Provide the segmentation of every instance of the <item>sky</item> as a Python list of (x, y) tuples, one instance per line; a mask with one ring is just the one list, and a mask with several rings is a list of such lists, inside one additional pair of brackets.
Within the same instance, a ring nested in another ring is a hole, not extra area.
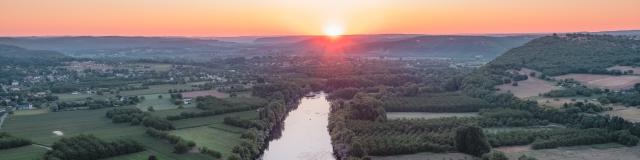
[(640, 0), (312, 0), (150, 0), (0, 0), (0, 36), (65, 36), (88, 35), (100, 36), (109, 35), (137, 36), (241, 36), (282, 35), (322, 35), (329, 28), (338, 28), (344, 34), (380, 34), (393, 33), (416, 34), (477, 34), (500, 33), (545, 33), (640, 29)]

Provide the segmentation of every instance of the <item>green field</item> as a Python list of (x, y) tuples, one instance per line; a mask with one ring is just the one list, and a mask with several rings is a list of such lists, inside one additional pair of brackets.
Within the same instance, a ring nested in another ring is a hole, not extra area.
[(221, 152), (225, 158), (230, 155), (233, 147), (238, 144), (243, 140), (240, 138), (241, 134), (227, 131), (215, 128), (208, 126), (203, 126), (201, 127), (190, 128), (175, 130), (170, 133), (182, 137), (182, 138), (196, 142), (197, 146), (202, 146)]
[(386, 113), (388, 119), (432, 119), (436, 118), (453, 117), (474, 117), (479, 116), (477, 112), (465, 113), (440, 113), (420, 112), (387, 112), (387, 115)]
[(43, 154), (48, 150), (44, 148), (31, 145), (30, 146), (26, 146), (15, 148), (0, 150), (0, 159), (5, 160), (37, 160), (41, 159)]
[(197, 87), (192, 87), (192, 85), (199, 84), (201, 83), (197, 82), (192, 82), (194, 83), (178, 84), (169, 84), (155, 85), (151, 85), (150, 84), (149, 89), (133, 90), (127, 91), (122, 91), (121, 90), (120, 95), (124, 96), (141, 95), (157, 94), (168, 93), (169, 89), (178, 90), (186, 90), (190, 91), (193, 89), (197, 89)]
[(214, 116), (202, 117), (185, 119), (181, 120), (173, 121), (172, 122), (175, 127), (179, 129), (182, 128), (189, 128), (194, 127), (205, 126), (218, 123), (223, 123), (224, 118), (227, 117), (236, 116), (241, 117), (245, 119), (253, 119), (258, 117), (258, 113), (255, 111), (246, 111), (242, 112), (238, 112), (230, 113)]
[[(113, 124), (110, 119), (104, 116), (106, 109), (100, 109), (98, 110), (84, 110), (76, 111), (54, 112), (36, 115), (12, 116), (8, 117), (3, 127), (0, 131), (9, 133), (16, 136), (30, 139), (35, 143), (49, 146), (62, 137), (67, 137), (82, 134), (92, 134), (98, 137), (106, 140), (110, 140), (127, 138), (135, 140), (145, 145), (147, 151), (110, 158), (115, 160), (124, 159), (146, 159), (151, 153), (161, 159), (212, 159), (209, 156), (197, 153), (179, 154), (174, 154), (172, 145), (167, 142), (150, 137), (145, 134), (145, 128), (140, 126), (131, 126), (128, 124)], [(40, 157), (45, 150), (31, 147), (27, 148), (22, 147), (17, 149), (5, 150), (0, 152), (4, 160), (4, 153), (8, 154), (11, 159), (30, 159), (22, 157), (29, 156)], [(183, 110), (168, 110), (158, 114), (173, 114)], [(59, 130), (63, 132), (64, 136), (56, 136), (51, 132), (55, 130)]]
[[(154, 106), (152, 107), (156, 110), (162, 110), (177, 109), (178, 105), (173, 104), (170, 99), (170, 94), (151, 94), (149, 95), (141, 95), (145, 97), (145, 99), (144, 100), (137, 104), (135, 106), (141, 110), (146, 111), (149, 106)], [(183, 105), (185, 108), (190, 107), (195, 107), (195, 104), (191, 104), (187, 105)], [(157, 97), (160, 95), (162, 95), (162, 98)]]
[[(5, 123), (0, 131), (6, 132), (19, 137), (27, 138), (39, 144), (50, 145), (63, 136), (72, 136), (82, 134), (93, 134), (101, 138), (111, 139), (116, 138), (128, 137), (132, 134), (141, 133), (144, 129), (141, 127), (131, 126), (127, 124), (113, 124), (110, 119), (106, 118), (104, 114), (107, 109), (100, 109), (96, 110), (84, 110), (76, 111), (54, 112), (43, 114), (33, 115), (11, 116), (6, 118)], [(61, 131), (65, 134), (62, 136), (57, 136), (52, 133), (54, 131)]]

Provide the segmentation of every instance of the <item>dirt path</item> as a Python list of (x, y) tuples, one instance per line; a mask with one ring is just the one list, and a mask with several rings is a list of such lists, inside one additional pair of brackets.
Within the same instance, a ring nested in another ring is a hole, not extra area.
[(53, 150), (52, 149), (51, 147), (39, 144), (35, 144), (35, 143), (31, 145), (42, 148), (49, 150)]

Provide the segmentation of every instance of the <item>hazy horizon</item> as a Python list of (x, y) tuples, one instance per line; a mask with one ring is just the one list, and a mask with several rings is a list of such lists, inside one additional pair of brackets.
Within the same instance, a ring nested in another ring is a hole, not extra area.
[(439, 0), (429, 1), (412, 0), (402, 1), (361, 1), (357, 0), (341, 1), (305, 1), (283, 0), (263, 1), (245, 0), (229, 2), (225, 1), (126, 1), (122, 0), (106, 1), (83, 1), (77, 0), (43, 1), (25, 0), (23, 1), (0, 1), (0, 20), (3, 24), (0, 28), (0, 36), (175, 36), (198, 37), (275, 36), (300, 35), (326, 35), (326, 28), (333, 28), (342, 34), (431, 34), (435, 35), (470, 34), (554, 33), (603, 31), (640, 29), (640, 12), (637, 8), (640, 2), (632, 0), (608, 1), (589, 0), (583, 1), (574, 0), (562, 1), (507, 1), (503, 0), (477, 1), (460, 0), (450, 1)]

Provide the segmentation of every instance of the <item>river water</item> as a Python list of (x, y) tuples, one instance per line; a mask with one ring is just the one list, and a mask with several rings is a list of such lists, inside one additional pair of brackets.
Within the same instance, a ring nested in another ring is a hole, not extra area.
[(326, 99), (326, 93), (320, 93), (312, 97), (306, 97), (301, 99), (300, 103), (296, 109), (291, 111), (288, 116), (284, 121), (284, 127), (280, 138), (271, 140), (268, 147), (264, 152), (262, 159), (265, 160), (335, 160), (333, 155), (330, 137), (327, 129), (328, 121), (328, 116), (330, 108), (330, 104)]

